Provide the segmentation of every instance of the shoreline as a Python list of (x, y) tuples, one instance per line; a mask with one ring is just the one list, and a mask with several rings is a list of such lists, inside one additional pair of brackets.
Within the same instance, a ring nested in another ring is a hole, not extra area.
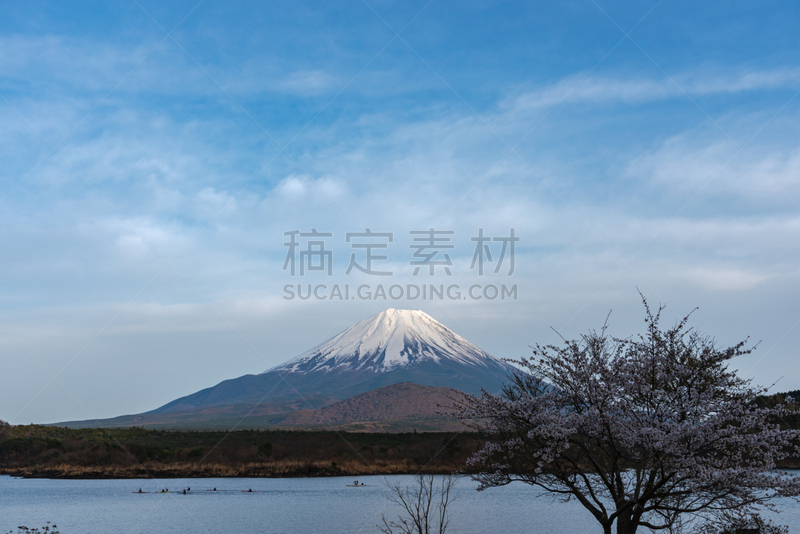
[[(265, 467), (245, 466), (238, 470), (225, 466), (214, 466), (196, 469), (160, 467), (142, 468), (105, 468), (95, 469), (21, 468), (0, 470), (0, 476), (27, 479), (73, 480), (144, 480), (167, 479), (242, 478), (321, 478), (350, 477), (426, 474), (441, 475), (457, 473), (470, 476), (471, 471), (460, 469), (452, 469), (457, 466), (434, 465), (420, 466), (365, 466), (355, 469), (331, 468), (329, 463), (327, 467), (323, 465), (305, 465), (292, 469), (269, 469)], [(800, 471), (800, 464), (776, 466), (775, 470), (784, 471)]]
[(414, 465), (408, 464), (378, 465), (374, 464), (338, 466), (329, 462), (321, 462), (295, 465), (270, 464), (250, 465), (235, 467), (219, 465), (195, 467), (191, 466), (151, 466), (126, 468), (122, 467), (85, 467), (77, 468), (72, 466), (10, 468), (0, 469), (0, 476), (9, 476), (19, 478), (91, 480), (126, 479), (220, 478), (324, 478), (358, 476), (404, 475), (421, 473), (428, 474), (449, 474), (456, 471), (463, 472), (459, 465)]

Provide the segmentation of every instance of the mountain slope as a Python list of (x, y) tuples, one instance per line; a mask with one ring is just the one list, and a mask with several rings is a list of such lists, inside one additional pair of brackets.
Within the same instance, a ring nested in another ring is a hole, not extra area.
[(176, 400), (148, 413), (152, 414), (197, 409), (205, 406), (250, 403), (274, 403), (291, 404), (299, 408), (316, 408), (381, 387), (402, 382), (410, 382), (427, 386), (448, 387), (478, 395), (482, 387), (495, 393), (515, 368), (480, 349), (421, 311), (390, 309), (353, 326), (322, 344), (287, 362), (258, 375), (247, 375), (222, 382), (215, 386)]

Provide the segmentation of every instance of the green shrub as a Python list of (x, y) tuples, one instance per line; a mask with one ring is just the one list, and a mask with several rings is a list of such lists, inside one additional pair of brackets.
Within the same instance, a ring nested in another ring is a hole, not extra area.
[(270, 457), (272, 453), (272, 444), (268, 442), (262, 442), (258, 447), (258, 456)]

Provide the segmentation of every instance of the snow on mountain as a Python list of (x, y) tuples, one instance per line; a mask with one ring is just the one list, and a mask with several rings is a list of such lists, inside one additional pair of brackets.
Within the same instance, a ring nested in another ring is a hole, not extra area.
[(329, 340), (299, 356), (267, 371), (308, 372), (326, 370), (341, 370), (387, 372), (416, 363), (427, 361), (438, 363), (445, 361), (480, 367), (506, 365), (455, 333), (422, 311), (389, 309), (351, 327)]

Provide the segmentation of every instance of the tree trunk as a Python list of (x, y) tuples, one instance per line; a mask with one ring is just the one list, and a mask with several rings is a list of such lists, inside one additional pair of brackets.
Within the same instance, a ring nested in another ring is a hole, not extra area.
[(638, 526), (638, 522), (634, 521), (631, 514), (623, 514), (617, 518), (617, 534), (635, 534), (637, 530)]

